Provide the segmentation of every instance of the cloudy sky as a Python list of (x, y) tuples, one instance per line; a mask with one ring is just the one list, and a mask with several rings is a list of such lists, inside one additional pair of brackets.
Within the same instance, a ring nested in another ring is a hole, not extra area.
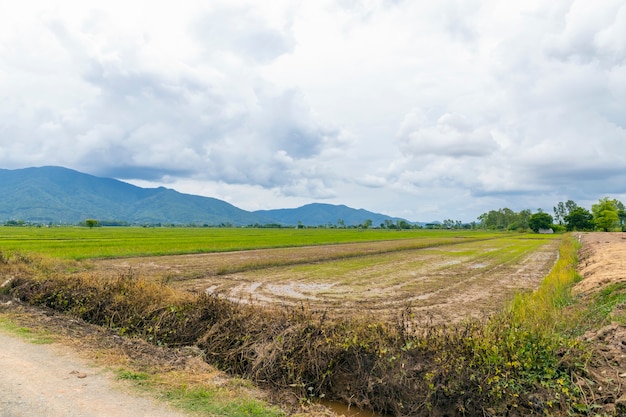
[(248, 210), (295, 207), (312, 202), (343, 204), (418, 221), (450, 219), (472, 221), (483, 212), (504, 207), (550, 211), (557, 202), (571, 199), (588, 208), (601, 197), (610, 196), (626, 202), (626, 3), (622, 0), (564, 0), (542, 1), (456, 0), (164, 1), (21, 1), (0, 6), (0, 168), (58, 165), (143, 186), (161, 186), (222, 199)]

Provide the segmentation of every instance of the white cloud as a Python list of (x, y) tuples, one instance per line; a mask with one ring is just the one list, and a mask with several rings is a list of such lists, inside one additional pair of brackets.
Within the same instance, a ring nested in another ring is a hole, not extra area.
[(409, 154), (416, 158), (425, 155), (434, 155), (459, 157), (472, 156), (476, 157), (489, 155), (498, 147), (491, 134), (488, 127), (474, 126), (466, 117), (456, 114), (445, 113), (433, 123), (429, 122), (419, 111), (413, 111), (406, 116), (401, 126), (399, 136), (399, 147), (405, 154)]
[(208, 194), (251, 209), (291, 206), (321, 199), (416, 219), (454, 218), (472, 220), (483, 211), (501, 207), (550, 209), (560, 199), (594, 200), (608, 194), (620, 198), (626, 197), (623, 169), (626, 164), (626, 6), (620, 0), (499, 2), (494, 0), (396, 1), (375, 0), (302, 2), (237, 0), (172, 4), (148, 2), (60, 2), (28, 1), (14, 4), (0, 18), (0, 166), (6, 168), (58, 164), (96, 174), (132, 179), (137, 183), (181, 187), (181, 191)]

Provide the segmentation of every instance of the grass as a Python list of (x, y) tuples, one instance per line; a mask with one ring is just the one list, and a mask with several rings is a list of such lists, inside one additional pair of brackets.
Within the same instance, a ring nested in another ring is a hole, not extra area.
[(567, 316), (567, 312), (564, 308), (574, 303), (574, 299), (571, 294), (571, 287), (582, 278), (577, 273), (579, 243), (569, 236), (563, 240), (559, 252), (559, 258), (552, 270), (544, 280), (538, 290), (531, 293), (518, 294), (515, 300), (511, 303), (510, 312), (515, 323), (519, 323), (531, 328), (539, 328), (550, 332), (559, 331), (572, 325), (572, 317)]
[(196, 378), (189, 378), (184, 374), (177, 372), (174, 379), (172, 375), (153, 369), (149, 372), (132, 370), (125, 368), (119, 368), (117, 372), (118, 379), (130, 382), (140, 389), (152, 391), (176, 408), (202, 416), (218, 416), (241, 417), (260, 416), (277, 417), (286, 415), (283, 411), (260, 400), (254, 398), (243, 391), (248, 388), (240, 386), (235, 379), (224, 387), (213, 386), (207, 381), (200, 381)]
[(488, 336), (476, 344), (482, 366), (493, 370), (485, 386), (499, 396), (508, 395), (521, 395), (521, 386), (540, 386), (553, 392), (552, 398), (543, 398), (543, 404), (556, 411), (560, 402), (566, 401), (569, 415), (585, 415), (597, 406), (586, 401), (580, 386), (574, 383), (578, 376), (586, 375), (585, 367), (592, 353), (577, 337), (584, 331), (594, 327), (585, 316), (590, 309), (597, 310), (598, 303), (606, 308), (600, 309), (605, 316), (620, 302), (626, 301), (623, 293), (614, 297), (611, 289), (596, 297), (604, 301), (588, 304), (580, 303), (571, 295), (571, 287), (581, 279), (576, 270), (579, 243), (568, 235), (563, 240), (559, 250), (559, 259), (536, 291), (518, 294), (505, 310), (491, 318), (486, 327)]
[(16, 336), (24, 340), (34, 344), (49, 344), (55, 342), (56, 340), (55, 336), (40, 328), (34, 328), (19, 326), (12, 321), (5, 317), (0, 316), (0, 331)]
[(589, 311), (595, 313), (596, 321), (600, 323), (605, 323), (610, 317), (610, 320), (619, 323), (623, 325), (626, 324), (626, 312), (623, 310), (626, 305), (626, 283), (621, 282), (609, 285), (597, 294), (592, 305), (594, 309)]
[(618, 282), (606, 286), (601, 290), (590, 298), (587, 303), (575, 309), (573, 314), (576, 314), (576, 321), (580, 325), (572, 331), (582, 335), (587, 330), (601, 327), (612, 323), (616, 323), (622, 325), (626, 325), (626, 283)]
[(60, 228), (10, 227), (0, 227), (0, 240), (4, 252), (34, 253), (55, 258), (80, 260), (81, 259), (176, 254), (203, 253), (233, 251), (266, 248), (288, 247), (356, 242), (408, 239), (434, 239), (438, 241), (463, 238), (468, 239), (480, 239), (502, 237), (502, 233), (474, 231), (420, 230), (409, 230), (400, 232), (370, 229), (366, 230), (348, 229), (297, 229), (205, 228), (148, 228), (132, 227), (98, 228), (64, 227)]
[(208, 388), (190, 388), (182, 387), (166, 393), (166, 398), (174, 405), (184, 410), (191, 412), (200, 412), (206, 415), (212, 415), (236, 417), (264, 416), (271, 417), (285, 416), (285, 413), (276, 407), (271, 407), (261, 401), (249, 398), (233, 398), (231, 390), (226, 388), (206, 389)]

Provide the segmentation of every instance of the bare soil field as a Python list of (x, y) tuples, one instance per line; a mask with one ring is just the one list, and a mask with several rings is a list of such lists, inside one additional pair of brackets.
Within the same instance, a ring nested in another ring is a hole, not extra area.
[(596, 292), (608, 285), (626, 281), (626, 233), (584, 233), (577, 236), (583, 245), (583, 248), (580, 255), (579, 272), (585, 279), (575, 286), (574, 292), (580, 294), (587, 294)]
[(439, 322), (456, 322), (469, 317), (481, 317), (500, 307), (518, 291), (535, 289), (554, 264), (560, 239), (501, 238), (469, 242), (463, 239), (424, 247), (427, 242), (403, 241), (376, 242), (191, 255), (132, 258), (94, 261), (92, 274), (133, 274), (167, 282), (174, 287), (197, 293), (202, 292), (220, 295), (234, 301), (259, 304), (300, 305), (316, 310), (324, 310), (344, 314), (358, 314), (393, 315), (409, 306), (418, 321)]

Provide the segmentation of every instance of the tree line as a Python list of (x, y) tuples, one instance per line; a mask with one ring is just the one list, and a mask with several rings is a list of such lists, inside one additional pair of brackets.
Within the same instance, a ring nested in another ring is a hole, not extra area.
[(528, 209), (516, 212), (508, 208), (504, 208), (497, 210), (492, 210), (479, 216), (480, 227), (493, 230), (532, 230), (536, 232), (542, 229), (551, 229), (555, 231), (626, 231), (626, 208), (622, 202), (605, 196), (592, 206), (590, 211), (571, 200), (560, 202), (553, 208), (554, 216), (539, 209), (535, 214)]

